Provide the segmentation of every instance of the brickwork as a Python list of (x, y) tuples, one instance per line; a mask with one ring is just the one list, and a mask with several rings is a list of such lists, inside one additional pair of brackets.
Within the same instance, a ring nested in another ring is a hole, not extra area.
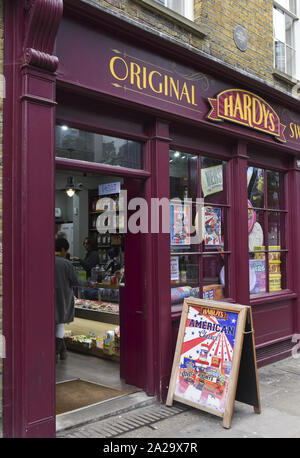
[[(273, 0), (195, 0), (194, 23), (205, 26), (208, 30), (207, 35), (203, 38), (175, 22), (170, 18), (152, 10), (143, 5), (141, 1), (135, 0), (89, 0), (89, 2), (100, 5), (149, 27), (172, 37), (184, 43), (192, 46), (218, 59), (235, 68), (261, 79), (286, 91), (291, 92), (292, 85), (273, 76)], [(239, 50), (234, 41), (234, 28), (239, 25), (245, 29), (248, 37), (248, 46), (246, 51)]]

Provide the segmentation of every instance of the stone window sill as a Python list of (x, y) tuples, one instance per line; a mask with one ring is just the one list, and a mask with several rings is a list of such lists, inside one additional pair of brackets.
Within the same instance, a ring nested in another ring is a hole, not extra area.
[(204, 38), (208, 33), (208, 29), (203, 25), (196, 24), (192, 21), (170, 9), (164, 6), (153, 0), (133, 0), (133, 1), (154, 12), (158, 13), (163, 17), (168, 19), (187, 30), (195, 35), (199, 36), (200, 38)]
[(292, 86), (299, 84), (299, 81), (295, 78), (290, 75), (289, 75), (284, 72), (280, 71), (276, 69), (273, 69), (273, 76), (280, 80), (281, 80), (287, 83)]

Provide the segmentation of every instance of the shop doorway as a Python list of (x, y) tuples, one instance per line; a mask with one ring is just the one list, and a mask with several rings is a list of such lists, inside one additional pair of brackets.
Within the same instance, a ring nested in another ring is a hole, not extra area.
[(111, 176), (106, 174), (58, 168), (56, 172), (55, 189), (55, 240), (67, 239), (69, 247), (67, 256), (82, 283), (74, 286), (75, 314), (74, 320), (64, 325), (63, 336), (58, 328), (58, 339), (62, 339), (57, 356), (56, 371), (56, 415), (64, 414), (140, 390), (143, 385), (143, 333), (141, 323), (136, 321), (141, 319), (143, 272), (142, 240), (139, 234), (124, 234), (125, 215), (120, 208), (120, 194), (125, 191), (127, 197), (142, 195), (143, 181), (122, 176)]

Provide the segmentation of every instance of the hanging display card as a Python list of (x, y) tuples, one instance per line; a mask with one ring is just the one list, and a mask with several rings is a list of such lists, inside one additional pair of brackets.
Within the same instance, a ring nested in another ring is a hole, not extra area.
[(221, 208), (205, 207), (205, 245), (221, 245), (222, 241), (221, 232)]
[(170, 209), (171, 207), (171, 245), (190, 245), (190, 211), (191, 209), (189, 205), (175, 204), (171, 204)]
[(231, 421), (234, 405), (234, 400), (238, 397), (240, 401), (253, 406), (256, 413), (260, 413), (260, 404), (253, 330), (251, 308), (246, 306), (215, 301), (187, 298), (184, 302), (167, 399), (166, 404), (170, 406), (175, 400), (213, 414), (223, 418), (223, 426), (228, 429), (231, 425)]
[(171, 256), (170, 266), (171, 274), (171, 281), (179, 281), (179, 257), (177, 256)]
[(98, 185), (98, 195), (115, 194), (120, 193), (120, 182), (114, 182), (112, 183), (105, 183)]
[(216, 193), (223, 191), (223, 165), (220, 165), (201, 169), (201, 180), (203, 195), (203, 197)]

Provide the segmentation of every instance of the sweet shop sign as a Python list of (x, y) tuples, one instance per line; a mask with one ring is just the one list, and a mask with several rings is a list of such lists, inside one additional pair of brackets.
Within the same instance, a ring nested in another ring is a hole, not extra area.
[(211, 109), (207, 117), (213, 121), (221, 121), (225, 120), (246, 126), (273, 136), (277, 140), (284, 143), (286, 142), (285, 134), (284, 133), (286, 126), (281, 123), (278, 115), (274, 109), (262, 98), (248, 91), (237, 89), (229, 89), (218, 94), (216, 98), (207, 98), (211, 106)]
[(230, 428), (235, 399), (253, 406), (256, 413), (261, 411), (260, 402), (251, 308), (247, 306), (191, 298), (187, 298), (184, 302), (173, 365), (166, 404), (170, 406), (175, 400), (213, 414), (223, 418), (223, 427)]

